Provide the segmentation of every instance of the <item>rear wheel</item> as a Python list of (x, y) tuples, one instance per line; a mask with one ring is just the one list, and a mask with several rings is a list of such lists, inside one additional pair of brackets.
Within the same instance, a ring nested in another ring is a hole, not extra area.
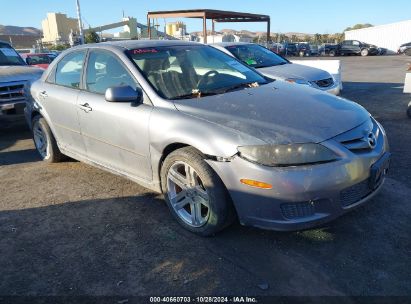
[(33, 139), (36, 149), (43, 161), (49, 162), (50, 163), (59, 162), (63, 160), (65, 156), (60, 152), (53, 134), (45, 119), (39, 115), (33, 118), (32, 123), (32, 131)]
[(361, 52), (361, 56), (363, 56), (364, 57), (369, 55), (369, 53), (368, 49), (362, 49)]
[(231, 223), (234, 217), (231, 203), (226, 189), (220, 178), (204, 160), (204, 156), (196, 150), (190, 147), (186, 147), (172, 152), (166, 159), (163, 164), (161, 172), (162, 182), (162, 188), (165, 195), (165, 199), (171, 212), (176, 219), (183, 227), (192, 232), (202, 236), (207, 236), (215, 234)]

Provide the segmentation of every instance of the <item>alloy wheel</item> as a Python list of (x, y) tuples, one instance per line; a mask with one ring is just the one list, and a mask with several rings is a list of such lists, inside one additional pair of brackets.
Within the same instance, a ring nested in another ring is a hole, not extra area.
[(210, 199), (201, 179), (193, 167), (186, 163), (181, 161), (178, 161), (173, 164), (168, 171), (167, 176), (167, 195), (172, 207), (179, 218), (192, 227), (200, 227), (206, 224), (208, 220), (210, 212), (209, 206), (209, 199)]
[(43, 159), (47, 158), (48, 154), (48, 144), (47, 137), (42, 127), (39, 122), (36, 122), (33, 126), (33, 136), (35, 145), (37, 150)]

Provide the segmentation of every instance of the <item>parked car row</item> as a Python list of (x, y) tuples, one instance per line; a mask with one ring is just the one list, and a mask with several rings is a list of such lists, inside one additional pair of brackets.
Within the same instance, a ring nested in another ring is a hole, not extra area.
[(388, 51), (384, 48), (380, 48), (374, 45), (372, 45), (356, 40), (346, 40), (338, 44), (326, 44), (318, 45), (306, 43), (288, 43), (282, 44), (276, 43), (270, 46), (270, 49), (278, 54), (285, 56), (333, 56), (356, 55), (366, 56), (373, 55), (384, 55)]

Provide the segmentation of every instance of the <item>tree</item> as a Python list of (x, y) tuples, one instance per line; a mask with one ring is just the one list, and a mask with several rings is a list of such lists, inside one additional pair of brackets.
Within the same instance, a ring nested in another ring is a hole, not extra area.
[(312, 36), (308, 35), (304, 35), (304, 41), (307, 42), (311, 42), (312, 38)]
[(347, 31), (359, 29), (371, 27), (374, 25), (367, 23), (363, 23), (365, 24), (356, 24), (352, 27), (347, 27), (344, 31), (344, 32)]
[(323, 34), (321, 38), (321, 40), (324, 44), (325, 43), (329, 42), (329, 34)]
[(48, 48), (51, 50), (62, 51), (70, 47), (70, 45), (66, 44), (61, 44), (57, 45), (53, 45)]
[(94, 31), (89, 30), (89, 32), (88, 30), (85, 36), (85, 43), (96, 43), (100, 42), (100, 38), (98, 34)]

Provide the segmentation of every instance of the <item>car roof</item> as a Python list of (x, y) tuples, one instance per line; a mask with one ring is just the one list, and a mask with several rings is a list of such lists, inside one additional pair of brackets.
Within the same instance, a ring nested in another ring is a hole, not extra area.
[(112, 41), (90, 44), (79, 45), (73, 48), (77, 48), (75, 49), (92, 47), (94, 48), (111, 46), (123, 48), (128, 49), (142, 48), (151, 47), (172, 46), (197, 45), (203, 45), (203, 44), (195, 42), (184, 41), (180, 40), (127, 40), (123, 41)]
[(24, 53), (20, 55), (31, 56), (44, 55), (48, 55), (51, 53)]

